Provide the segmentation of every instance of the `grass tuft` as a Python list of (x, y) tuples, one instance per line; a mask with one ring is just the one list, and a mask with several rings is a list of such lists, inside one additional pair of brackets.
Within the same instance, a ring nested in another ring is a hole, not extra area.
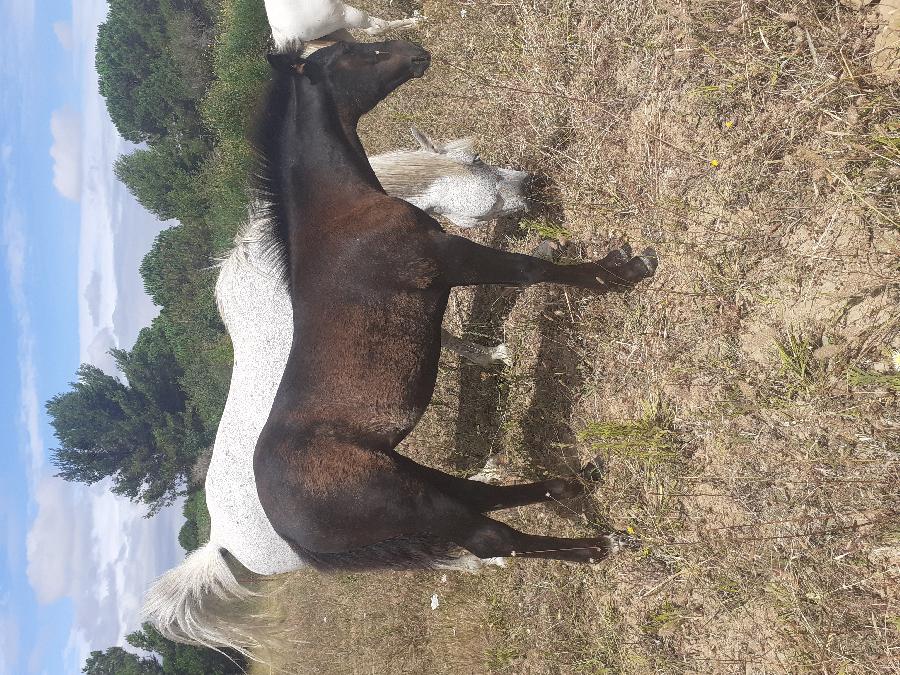
[(671, 410), (656, 401), (645, 404), (643, 415), (639, 419), (620, 421), (598, 421), (587, 424), (578, 434), (578, 440), (589, 444), (593, 452), (603, 451), (613, 456), (656, 462), (673, 460), (677, 455), (677, 437), (674, 427), (674, 415)]

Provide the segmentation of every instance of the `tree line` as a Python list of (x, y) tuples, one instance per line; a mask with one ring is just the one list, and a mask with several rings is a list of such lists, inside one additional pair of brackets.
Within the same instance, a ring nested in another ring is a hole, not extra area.
[(110, 477), (116, 493), (147, 505), (149, 515), (200, 487), (191, 483), (191, 469), (213, 441), (229, 385), (232, 362), (231, 343), (217, 313), (214, 297), (215, 260), (226, 251), (246, 211), (249, 156), (243, 129), (268, 69), (262, 56), (268, 44), (268, 30), (262, 3), (252, 0), (156, 0), (111, 0), (107, 18), (98, 31), (96, 62), (101, 91), (114, 124), (125, 138), (146, 145), (116, 161), (116, 174), (144, 206), (162, 219), (174, 219), (174, 224), (160, 233), (139, 267), (145, 289), (161, 312), (142, 332), (130, 350), (112, 350), (119, 374), (106, 373), (87, 363), (76, 371), (69, 390), (50, 399), (46, 405), (59, 445), (51, 454), (62, 478), (91, 484)]
[(238, 655), (176, 643), (166, 639), (149, 624), (145, 623), (141, 629), (125, 637), (129, 645), (149, 654), (145, 657), (118, 647), (112, 647), (104, 651), (95, 650), (88, 656), (82, 671), (88, 675), (239, 675), (243, 673), (243, 658)]
[[(245, 141), (245, 127), (268, 71), (263, 54), (268, 48), (268, 28), (262, 0), (109, 0), (109, 11), (97, 34), (96, 61), (100, 92), (119, 134), (142, 147), (117, 159), (114, 173), (149, 212), (174, 224), (160, 233), (139, 267), (146, 291), (161, 311), (139, 335), (131, 350), (110, 350), (119, 372), (109, 374), (90, 364), (81, 364), (68, 388), (45, 403), (58, 442), (51, 459), (63, 479), (91, 484), (110, 478), (114, 492), (146, 506), (148, 517), (185, 495), (184, 522), (178, 540), (190, 552), (208, 540), (210, 523), (198, 465), (211, 449), (228, 390), (233, 358), (230, 341), (218, 315), (214, 299), (215, 260), (227, 250), (245, 213), (250, 153)], [(118, 647), (93, 652), (83, 668), (85, 673), (238, 673), (241, 660), (209, 650), (170, 643), (147, 624), (127, 638), (129, 644), (150, 654), (142, 657)]]

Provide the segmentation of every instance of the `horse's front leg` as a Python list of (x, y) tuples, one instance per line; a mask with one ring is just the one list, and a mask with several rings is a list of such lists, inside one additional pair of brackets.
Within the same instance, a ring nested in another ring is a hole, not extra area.
[(421, 17), (411, 17), (407, 19), (395, 20), (386, 20), (376, 17), (371, 16), (366, 12), (347, 5), (344, 5), (344, 18), (348, 27), (362, 30), (370, 36), (379, 36), (386, 32), (393, 30), (401, 30), (416, 27), (421, 21)]
[(528, 285), (538, 283), (556, 283), (580, 287), (600, 292), (621, 292), (631, 289), (639, 282), (654, 275), (658, 262), (655, 251), (649, 247), (636, 257), (627, 244), (610, 252), (601, 261), (567, 265), (559, 265), (543, 259), (521, 254), (504, 252), (480, 245), (462, 237), (441, 233), (437, 237), (437, 255), (444, 279), (451, 286), (494, 284), (507, 285)]

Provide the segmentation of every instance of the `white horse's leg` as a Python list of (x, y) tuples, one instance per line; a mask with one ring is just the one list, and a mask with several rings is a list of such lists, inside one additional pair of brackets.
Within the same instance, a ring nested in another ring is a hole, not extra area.
[(335, 41), (354, 42), (356, 41), (352, 34), (346, 29), (342, 28), (334, 31), (320, 38), (323, 41)]
[(462, 339), (443, 329), (441, 335), (441, 345), (475, 364), (487, 369), (497, 365), (512, 365), (509, 354), (504, 342), (490, 349)]
[(406, 19), (394, 20), (385, 20), (375, 17), (370, 17), (370, 27), (363, 30), (369, 35), (375, 37), (392, 30), (403, 30), (416, 27), (421, 21), (421, 17), (411, 17)]
[(344, 5), (344, 18), (348, 28), (354, 28), (362, 30), (371, 36), (378, 36), (390, 30), (400, 30), (415, 27), (420, 23), (421, 17), (412, 17), (407, 19), (395, 20), (386, 20), (371, 16), (366, 12), (347, 5)]
[(492, 484), (499, 484), (503, 476), (498, 459), (497, 455), (490, 455), (483, 468), (477, 473), (469, 477), (469, 480)]

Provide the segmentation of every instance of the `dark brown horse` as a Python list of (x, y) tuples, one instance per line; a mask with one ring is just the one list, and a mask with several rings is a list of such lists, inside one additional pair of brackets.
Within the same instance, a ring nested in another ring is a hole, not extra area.
[(584, 493), (586, 482), (596, 479), (597, 466), (590, 464), (574, 477), (513, 486), (495, 486), (454, 477), (416, 463), (394, 451), (422, 416), (431, 398), (437, 374), (442, 319), (452, 286), (485, 284), (524, 285), (545, 282), (571, 285), (599, 292), (624, 291), (653, 274), (657, 263), (652, 249), (634, 257), (626, 246), (599, 261), (566, 266), (531, 257), (491, 249), (445, 232), (426, 212), (385, 194), (369, 164), (356, 130), (359, 118), (405, 81), (423, 75), (431, 60), (428, 52), (412, 43), (394, 41), (374, 44), (338, 43), (302, 60), (297, 50), (271, 55), (274, 76), (256, 129), (265, 199), (271, 203), (273, 249), (283, 256), (293, 309), (295, 340), (273, 407), (255, 449), (254, 468), (259, 499), (276, 532), (309, 564), (324, 570), (432, 568), (463, 548), (481, 558), (520, 556), (591, 562), (605, 557), (620, 541), (615, 534), (574, 540), (525, 534), (483, 515), (487, 512), (550, 499), (567, 499)]

